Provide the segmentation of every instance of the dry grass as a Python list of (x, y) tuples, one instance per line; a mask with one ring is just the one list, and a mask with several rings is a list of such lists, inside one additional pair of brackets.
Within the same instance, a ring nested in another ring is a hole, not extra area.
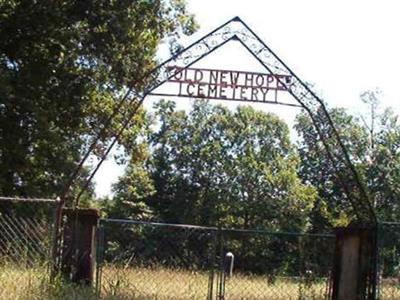
[(90, 300), (98, 299), (92, 288), (83, 287), (65, 283), (60, 280), (54, 280), (56, 282), (49, 284), (48, 271), (46, 267), (41, 266), (26, 268), (14, 265), (0, 265), (0, 300), (51, 300), (55, 299), (66, 300), (81, 300), (85, 299)]
[(380, 295), (379, 299), (382, 300), (399, 300), (400, 298), (400, 282), (399, 278), (387, 278), (382, 280), (380, 287)]
[[(185, 300), (206, 299), (209, 287), (209, 274), (202, 272), (192, 272), (166, 269), (122, 268), (107, 266), (103, 268), (101, 299), (110, 300), (123, 300), (127, 299), (148, 300)], [(92, 288), (77, 286), (57, 280), (49, 285), (46, 268), (40, 266), (28, 269), (8, 265), (0, 267), (0, 300), (40, 300), (44, 299), (79, 300), (91, 300), (100, 299)], [(315, 300), (326, 299), (326, 286), (325, 281), (309, 283), (300, 282), (293, 279), (285, 279), (281, 278), (272, 283), (262, 276), (252, 276), (236, 275), (226, 281), (225, 294), (225, 300)], [(400, 299), (400, 285), (384, 282), (381, 287), (381, 299), (390, 300)], [(217, 291), (217, 282), (214, 282), (213, 291)]]
[(110, 296), (111, 295), (120, 297), (120, 299), (138, 299), (142, 300), (153, 299), (162, 300), (207, 299), (209, 276), (207, 273), (172, 270), (161, 268), (154, 269), (134, 268), (104, 267), (102, 277), (102, 295)]
[[(164, 269), (127, 268), (105, 267), (103, 272), (102, 291), (102, 295), (115, 295), (122, 299), (159, 300), (167, 300), (206, 299), (209, 287), (209, 273), (183, 271)], [(306, 299), (313, 300), (326, 299), (326, 281), (305, 283), (291, 279), (278, 279), (271, 284), (266, 277), (256, 276), (235, 275), (231, 278), (226, 280), (225, 291), (225, 299), (234, 300), (243, 300), (247, 299), (258, 300), (301, 300)], [(217, 283), (215, 280), (213, 291), (217, 290)]]

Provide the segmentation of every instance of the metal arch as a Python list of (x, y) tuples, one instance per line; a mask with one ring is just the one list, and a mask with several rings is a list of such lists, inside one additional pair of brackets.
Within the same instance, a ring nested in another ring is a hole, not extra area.
[[(138, 91), (133, 85), (122, 99), (130, 98), (129, 103), (134, 103), (134, 109), (125, 119), (119, 132), (115, 135), (114, 139), (87, 180), (81, 191), (75, 199), (75, 205), (79, 204), (79, 199), (83, 192), (88, 186), (93, 177), (115, 144), (138, 110), (147, 95), (174, 76), (177, 72), (171, 72), (176, 65), (187, 68), (230, 41), (235, 40), (239, 41), (271, 74), (279, 74), (290, 75), (293, 79), (289, 88), (292, 96), (309, 114), (321, 140), (338, 175), (343, 189), (351, 204), (358, 221), (376, 224), (376, 217), (365, 188), (352, 162), (349, 154), (322, 100), (290, 69), (284, 63), (239, 17), (235, 17), (217, 28), (156, 67), (142, 79), (150, 82), (142, 91)], [(93, 149), (90, 149), (78, 167), (80, 168)], [(65, 192), (72, 185), (74, 178), (66, 185)], [(117, 107), (115, 114), (118, 114), (121, 107)], [(105, 124), (105, 131), (110, 124)], [(328, 140), (335, 141), (329, 144)], [(280, 83), (286, 85), (285, 81)], [(62, 201), (66, 200), (64, 195)]]
[[(257, 55), (253, 48), (261, 47), (254, 42), (249, 45), (248, 40), (249, 35), (246, 35), (244, 41), (238, 34), (238, 40), (268, 71), (274, 74), (273, 68), (284, 74), (291, 75), (293, 79), (290, 87), (288, 87), (289, 92), (308, 113), (315, 127), (327, 153), (338, 175), (340, 182), (345, 193), (352, 205), (355, 214), (360, 222), (371, 222), (376, 224), (377, 220), (365, 187), (359, 175), (352, 162), (349, 154), (329, 114), (323, 101), (304, 83), (254, 34), (253, 39), (255, 38), (262, 48), (261, 52), (269, 51), (268, 61), (264, 60)], [(334, 144), (327, 142), (333, 138)], [(271, 64), (272, 58), (277, 60)], [(285, 82), (281, 81), (282, 85), (286, 86)]]
[[(376, 224), (377, 222), (376, 216), (365, 187), (356, 169), (352, 162), (349, 154), (329, 114), (323, 101), (263, 42), (243, 21), (238, 18), (238, 22), (243, 25), (243, 29), (236, 33), (239, 41), (267, 70), (273, 74), (277, 72), (292, 76), (292, 82), (289, 90), (291, 94), (308, 113), (318, 133), (320, 139), (337, 173), (345, 194), (352, 205), (354, 213), (357, 217), (358, 221)], [(282, 85), (286, 86), (286, 82), (281, 82)], [(328, 142), (328, 140), (333, 141), (333, 144)]]

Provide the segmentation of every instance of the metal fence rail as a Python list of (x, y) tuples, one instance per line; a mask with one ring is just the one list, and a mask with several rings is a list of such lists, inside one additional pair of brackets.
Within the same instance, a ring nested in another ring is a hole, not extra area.
[(55, 209), (59, 201), (48, 199), (28, 199), (20, 198), (0, 197), (0, 299), (8, 299), (8, 293), (13, 289), (26, 290), (26, 295), (29, 296), (33, 289), (46, 282), (49, 278), (49, 269), (51, 261), (51, 252), (54, 235), (53, 228), (55, 213)]
[[(328, 299), (330, 285), (330, 275), (335, 245), (334, 234), (312, 234), (292, 232), (278, 232), (262, 230), (244, 230), (174, 224), (143, 222), (133, 220), (101, 219), (98, 233), (97, 263), (97, 289), (102, 297), (113, 297), (125, 299), (251, 299), (270, 300)], [(50, 268), (52, 262), (51, 253), (54, 236), (55, 212), (59, 201), (49, 199), (25, 199), (0, 197), (0, 299), (7, 299), (7, 293), (11, 288), (23, 290), (28, 299), (34, 289), (38, 290), (49, 280)], [(378, 229), (378, 264), (379, 280), (378, 293), (381, 300), (400, 300), (400, 222), (381, 222)], [(228, 252), (233, 262), (231, 275), (228, 260)]]
[[(97, 287), (102, 297), (113, 296), (134, 299), (259, 299), (267, 300), (292, 299), (328, 299), (329, 279), (334, 247), (334, 236), (330, 235), (272, 232), (260, 230), (235, 230), (210, 227), (142, 222), (130, 220), (103, 219), (100, 223)], [(234, 256), (232, 276), (230, 273), (227, 254)]]
[(214, 255), (215, 235), (216, 231), (212, 228), (166, 224), (136, 222), (127, 220), (102, 220), (100, 230), (103, 240), (100, 244), (99, 253), (100, 257), (98, 283), (102, 295), (112, 295), (129, 299), (206, 299), (209, 292), (212, 288), (210, 279)]

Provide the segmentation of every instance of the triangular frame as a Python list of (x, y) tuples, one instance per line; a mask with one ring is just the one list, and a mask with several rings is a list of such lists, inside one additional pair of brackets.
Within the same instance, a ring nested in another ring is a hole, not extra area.
[[(230, 41), (236, 40), (270, 73), (276, 75), (288, 75), (292, 77), (291, 86), (287, 88), (292, 96), (309, 115), (332, 164), (340, 179), (345, 194), (352, 205), (354, 215), (359, 222), (377, 224), (376, 216), (365, 187), (335, 126), (328, 112), (324, 103), (274, 52), (251, 30), (249, 26), (237, 16), (212, 31), (159, 65), (148, 74), (142, 81), (151, 82), (141, 91), (137, 90), (135, 86), (131, 87), (119, 103), (112, 115), (100, 132), (98, 138), (102, 135), (114, 117), (119, 114), (123, 103), (133, 104), (134, 108), (131, 114), (125, 118), (121, 128), (93, 171), (81, 191), (75, 199), (75, 206), (79, 204), (79, 199), (83, 192), (87, 188), (93, 177), (115, 144), (125, 128), (129, 125), (133, 117), (148, 95), (175, 75), (171, 70), (176, 66), (187, 68), (226, 44)], [(69, 190), (81, 168), (96, 146), (99, 139), (95, 139), (75, 171), (71, 176), (61, 196), (61, 199), (64, 203)], [(285, 82), (279, 82), (284, 86)]]

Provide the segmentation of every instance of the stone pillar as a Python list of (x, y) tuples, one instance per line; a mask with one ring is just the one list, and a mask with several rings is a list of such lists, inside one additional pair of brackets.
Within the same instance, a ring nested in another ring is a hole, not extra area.
[(96, 231), (99, 218), (100, 215), (98, 210), (94, 209), (64, 209), (63, 212), (64, 219), (62, 257), (62, 274), (72, 282), (77, 283), (92, 284), (94, 279), (96, 252)]
[(347, 227), (336, 228), (336, 244), (333, 273), (332, 300), (370, 300), (375, 299), (375, 273), (376, 233), (375, 228), (364, 226), (351, 226)]

